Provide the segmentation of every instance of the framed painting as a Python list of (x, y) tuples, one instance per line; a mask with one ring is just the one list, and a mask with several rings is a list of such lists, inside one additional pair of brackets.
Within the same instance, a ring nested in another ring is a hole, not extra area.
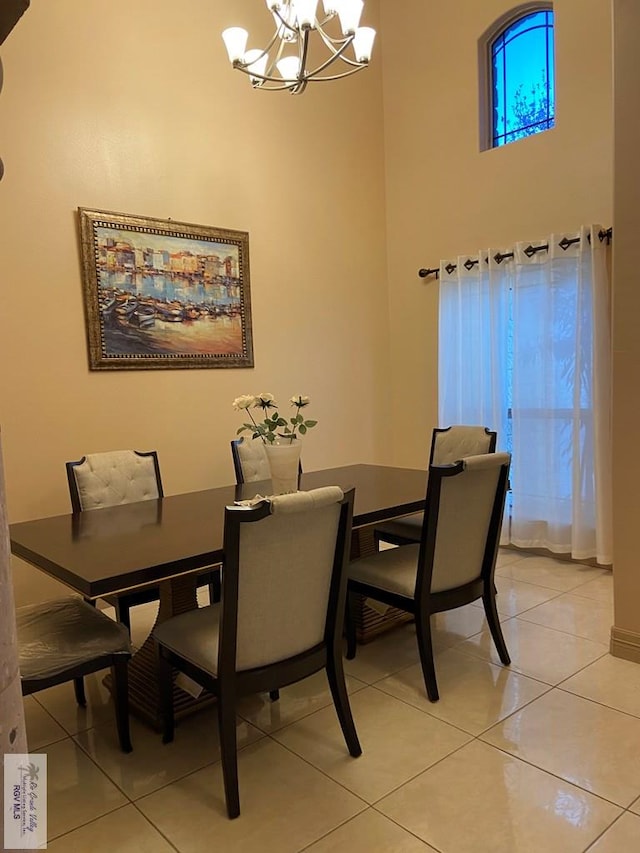
[(253, 367), (248, 232), (238, 231), (78, 207), (81, 239), (83, 282), (90, 370)]

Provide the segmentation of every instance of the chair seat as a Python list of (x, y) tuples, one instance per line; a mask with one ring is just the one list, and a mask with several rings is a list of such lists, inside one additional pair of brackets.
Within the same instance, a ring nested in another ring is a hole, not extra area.
[(384, 539), (384, 534), (394, 538), (409, 539), (419, 542), (420, 540), (423, 521), (423, 513), (421, 512), (376, 524), (376, 532), (380, 538)]
[[(413, 599), (415, 594), (417, 570), (420, 546), (416, 544), (409, 544), (383, 550), (367, 557), (353, 561), (349, 568), (349, 579), (372, 586), (385, 591)], [(434, 571), (431, 587), (431, 593), (442, 592), (455, 587), (456, 583), (443, 572)]]
[(66, 598), (18, 608), (16, 612), (20, 670), (22, 681), (52, 678), (72, 668), (89, 662), (103, 655), (122, 653), (130, 656), (131, 649), (128, 631), (124, 627), (78, 597)]
[(221, 610), (219, 603), (192, 610), (176, 616), (158, 625), (154, 630), (154, 640), (200, 669), (215, 677), (218, 669), (218, 650), (220, 615)]
[(349, 567), (349, 580), (359, 582), (370, 585), (382, 590), (409, 598), (413, 598), (415, 590), (419, 550), (419, 544), (391, 548), (352, 562)]

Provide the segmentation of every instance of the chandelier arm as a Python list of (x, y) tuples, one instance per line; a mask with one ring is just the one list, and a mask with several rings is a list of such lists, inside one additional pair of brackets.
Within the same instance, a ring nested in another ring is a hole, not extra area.
[[(281, 38), (275, 55), (272, 61), (267, 65), (266, 71), (267, 79), (271, 79), (276, 81), (281, 78), (273, 78), (272, 73), (277, 66), (278, 61), (281, 59), (284, 49), (285, 43)], [(273, 39), (277, 38), (277, 29)]]
[(307, 82), (325, 82), (337, 80), (351, 75), (367, 67), (366, 63), (359, 66), (351, 68), (341, 73), (322, 77), (309, 77)]
[(268, 82), (273, 83), (276, 85), (266, 86), (261, 86), (261, 91), (275, 91), (292, 90), (293, 86), (284, 82), (280, 78), (279, 85), (275, 78), (260, 78)]
[(325, 31), (321, 25), (317, 25), (316, 30), (321, 37), (326, 46), (331, 50), (336, 50), (339, 45), (348, 45), (354, 39), (354, 34), (349, 34), (340, 38), (340, 37), (333, 38), (327, 33)]
[[(302, 84), (307, 76), (304, 71), (308, 53), (309, 41), (309, 35), (310, 29), (308, 28), (302, 31), (302, 38), (299, 44), (299, 59), (298, 84)], [(300, 89), (301, 92), (304, 89)]]
[(317, 26), (316, 30), (327, 48), (333, 53), (337, 53), (343, 61), (347, 64), (360, 68), (368, 64), (360, 62), (356, 60), (352, 60), (343, 55), (343, 51), (354, 41), (355, 33), (348, 34), (342, 38), (333, 38), (323, 30), (321, 26)]
[(327, 15), (321, 20), (316, 17), (316, 29), (320, 29), (324, 28), (329, 21), (334, 19), (338, 15), (335, 13)]
[[(351, 34), (342, 39), (333, 39), (321, 30), (317, 30), (325, 45), (334, 55), (334, 59), (338, 57), (347, 64), (357, 68), (361, 68), (368, 64), (352, 60), (343, 54), (349, 45), (353, 43), (356, 34)], [(326, 66), (329, 63), (325, 63), (321, 68)]]
[[(278, 84), (276, 86), (266, 87), (260, 87), (265, 91), (270, 91), (292, 89), (296, 87), (297, 81), (287, 83), (280, 77), (276, 77), (269, 75), (262, 75), (252, 71), (251, 72), (241, 66), (237, 65), (236, 69), (255, 79), (265, 82)], [(338, 74), (322, 77), (314, 77), (310, 74), (306, 76), (304, 80), (305, 88), (308, 83), (334, 81), (349, 76), (366, 67), (366, 63)]]
[[(269, 73), (261, 74), (240, 65), (234, 65), (235, 69), (240, 71), (253, 79), (271, 83), (278, 84), (278, 89), (286, 89), (295, 87), (299, 81), (295, 80), (287, 82), (280, 76), (275, 76)], [(267, 90), (273, 90), (273, 87), (263, 87)]]
[(277, 85), (268, 87), (259, 86), (266, 91), (284, 90), (293, 88), (296, 85), (297, 81), (286, 82), (281, 76), (275, 76), (271, 74), (270, 69), (265, 72), (265, 74), (261, 74), (253, 70), (249, 70), (248, 66), (242, 65), (238, 59), (233, 64), (234, 69), (239, 71), (250, 77), (251, 81), (261, 81), (264, 83), (272, 83)]
[[(235, 69), (245, 71), (252, 63), (257, 61), (266, 55), (267, 56), (278, 38), (277, 28), (266, 47), (262, 49), (260, 55), (247, 63), (240, 59), (236, 59), (232, 64)], [(282, 50), (283, 42), (281, 41), (277, 58), (276, 56), (276, 61), (280, 58), (279, 55)], [(273, 64), (269, 68), (269, 72), (272, 68), (274, 63)], [(256, 77), (260, 75), (252, 75)]]
[[(289, 23), (286, 19), (282, 17), (279, 10), (276, 8), (271, 10), (273, 14), (277, 17), (285, 28), (295, 35), (297, 35), (297, 29)], [(276, 25), (276, 36), (278, 32), (278, 27)]]
[[(347, 60), (338, 54), (333, 55), (325, 62), (316, 68), (304, 75), (304, 77), (290, 83), (282, 85), (284, 80), (280, 77), (275, 77), (271, 72), (279, 58), (282, 49), (281, 45), (275, 60), (263, 75), (253, 71), (249, 71), (248, 68), (242, 65), (236, 65), (237, 69), (245, 73), (254, 79), (279, 84), (278, 89), (296, 88), (296, 94), (299, 83), (304, 82), (305, 86), (309, 82), (319, 82), (324, 81), (337, 80), (350, 75), (366, 67), (369, 63), (359, 63)], [(333, 63), (338, 57), (353, 67), (340, 73), (322, 77), (318, 76), (322, 71)]]
[[(343, 55), (347, 47), (351, 44), (353, 37), (350, 37), (341, 47), (338, 51), (328, 46), (333, 51), (329, 58), (318, 66), (312, 71), (305, 75), (308, 78), (312, 78), (319, 74), (332, 64), (339, 59), (348, 65), (353, 66), (353, 71), (359, 70), (369, 64), (354, 61)], [(339, 76), (330, 78), (331, 79), (339, 79)]]
[[(353, 67), (354, 70), (359, 70), (368, 66), (369, 62), (360, 62), (356, 60), (353, 60), (345, 56), (341, 52), (334, 57), (334, 59), (340, 58), (342, 62)], [(326, 67), (327, 63), (320, 67)]]

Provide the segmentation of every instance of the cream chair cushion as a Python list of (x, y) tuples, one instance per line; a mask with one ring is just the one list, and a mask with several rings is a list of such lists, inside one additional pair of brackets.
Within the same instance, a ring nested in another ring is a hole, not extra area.
[(237, 445), (237, 450), (243, 474), (244, 482), (249, 483), (271, 479), (271, 473), (266, 453), (263, 442), (259, 439), (256, 440), (243, 438)]
[(466, 457), (488, 453), (490, 447), (492, 436), (488, 435), (483, 426), (467, 425), (453, 425), (449, 429), (436, 433), (433, 456), (430, 464), (437, 465), (442, 465), (454, 463)]
[(416, 544), (387, 549), (367, 557), (353, 561), (350, 565), (349, 572), (349, 579), (376, 586), (374, 587), (409, 598), (413, 597), (415, 591), (419, 545)]
[(74, 466), (73, 471), (78, 489), (81, 508), (87, 510), (159, 498), (159, 494), (153, 456), (141, 456), (130, 450), (88, 454), (81, 465)]

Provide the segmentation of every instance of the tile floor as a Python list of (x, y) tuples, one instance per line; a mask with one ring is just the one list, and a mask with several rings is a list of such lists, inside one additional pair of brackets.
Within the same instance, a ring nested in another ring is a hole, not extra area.
[[(510, 668), (501, 667), (488, 635), (481, 607), (476, 604), (436, 617), (436, 666), (442, 700), (435, 705), (426, 701), (412, 625), (401, 627), (363, 647), (346, 667), (354, 717), (364, 752), (357, 760), (347, 755), (322, 673), (284, 691), (278, 704), (261, 695), (244, 701), (238, 712), (241, 817), (229, 822), (225, 814), (215, 719), (210, 710), (181, 723), (174, 744), (163, 746), (158, 735), (132, 720), (133, 754), (126, 756), (118, 751), (109, 698), (98, 677), (88, 679), (88, 709), (77, 709), (68, 684), (25, 699), (30, 751), (48, 753), (50, 850), (54, 853), (154, 853), (210, 851), (353, 853), (440, 851), (444, 853), (637, 853), (640, 849), (640, 666), (610, 657), (607, 646), (612, 618), (612, 580), (607, 571), (504, 550), (497, 569), (498, 606), (513, 662)], [(141, 641), (154, 617), (154, 606), (134, 610), (134, 640)]]

